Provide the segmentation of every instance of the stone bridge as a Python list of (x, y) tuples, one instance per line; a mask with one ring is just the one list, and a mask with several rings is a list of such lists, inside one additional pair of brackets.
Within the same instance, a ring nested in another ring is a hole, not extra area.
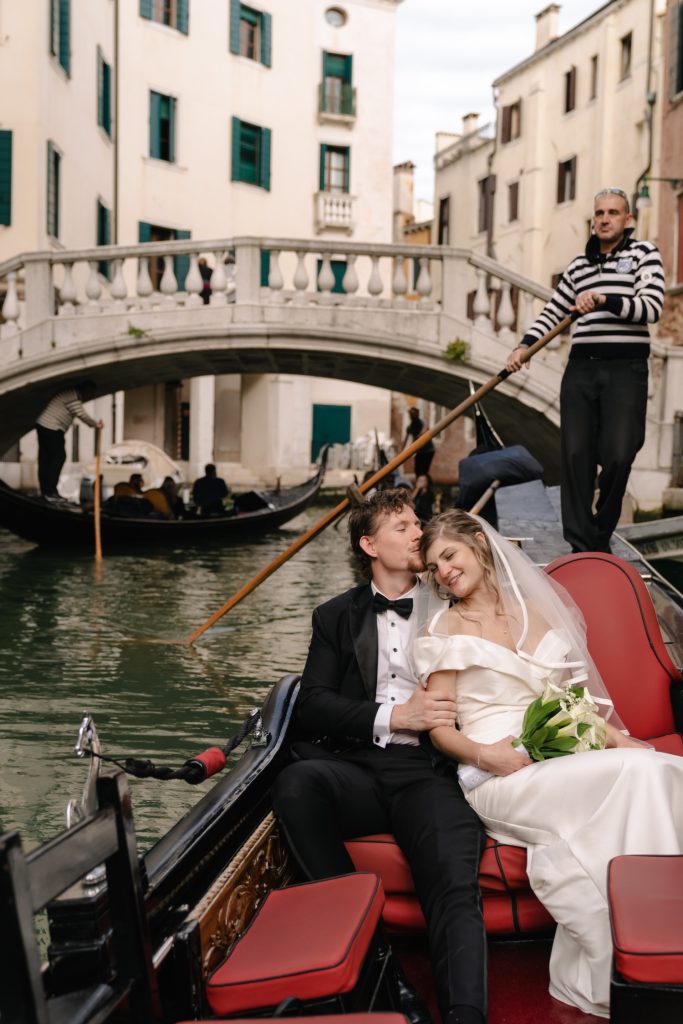
[[(511, 346), (551, 293), (532, 281), (477, 253), (453, 248), (265, 238), (238, 238), (199, 242), (185, 241), (25, 254), (0, 264), (0, 290), (5, 292), (0, 330), (0, 452), (30, 429), (40, 409), (57, 388), (86, 377), (94, 382), (100, 395), (155, 382), (223, 373), (269, 373), (306, 374), (365, 383), (415, 395), (451, 408), (467, 394), (469, 380), (481, 383), (500, 369)], [(512, 376), (487, 397), (486, 408), (505, 441), (527, 444), (545, 465), (549, 482), (556, 481), (558, 463), (559, 383), (569, 341), (557, 339), (535, 359), (530, 370)], [(647, 443), (631, 480), (639, 500), (657, 504), (670, 479), (675, 398), (683, 392), (683, 349), (654, 343)], [(213, 267), (211, 303), (203, 304), (199, 257), (203, 255)]]

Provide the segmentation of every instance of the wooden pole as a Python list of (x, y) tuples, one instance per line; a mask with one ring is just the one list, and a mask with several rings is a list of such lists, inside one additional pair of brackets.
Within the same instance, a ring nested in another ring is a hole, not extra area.
[[(191, 644), (300, 550), (320, 533), (349, 507), (349, 499), (345, 498), (284, 551), (266, 566), (230, 598), (199, 627), (188, 636), (184, 643)], [(504, 368), (477, 389), (426, 432), (358, 487), (359, 492), (364, 493), (374, 487), (386, 476), (395, 470), (470, 408), (512, 374)], [(554, 338), (568, 328), (573, 318), (567, 316), (553, 329), (529, 347), (521, 356), (521, 362), (525, 363)]]
[(95, 471), (94, 494), (94, 518), (95, 540), (95, 559), (97, 564), (102, 561), (101, 530), (101, 521), (100, 517), (101, 505), (101, 474), (100, 470), (101, 464), (101, 428), (95, 427)]

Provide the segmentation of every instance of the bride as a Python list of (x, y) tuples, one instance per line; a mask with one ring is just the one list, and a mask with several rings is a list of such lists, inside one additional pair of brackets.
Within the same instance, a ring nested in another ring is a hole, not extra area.
[[(421, 550), (434, 587), (441, 598), (415, 643), (414, 658), (418, 677), (427, 688), (454, 693), (458, 709), (458, 728), (434, 728), (430, 739), (442, 753), (458, 761), (460, 784), (491, 837), (527, 848), (527, 871), (531, 887), (558, 923), (550, 960), (550, 994), (589, 1013), (609, 1017), (609, 986), (612, 948), (606, 894), (608, 860), (619, 854), (683, 854), (683, 758), (658, 752), (625, 733), (586, 647), (584, 622), (568, 594), (485, 522), (457, 509), (432, 519), (424, 529)], [(530, 702), (542, 694), (548, 681), (560, 686), (585, 685), (605, 720), (606, 748), (535, 762), (511, 743), (521, 733), (523, 716)]]

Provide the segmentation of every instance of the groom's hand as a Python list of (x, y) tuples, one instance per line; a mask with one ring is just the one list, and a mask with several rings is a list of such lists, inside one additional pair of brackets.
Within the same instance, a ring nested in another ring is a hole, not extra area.
[(512, 745), (513, 736), (509, 736), (493, 744), (480, 744), (479, 767), (499, 776), (506, 776), (520, 769), (533, 763), (531, 758), (526, 754), (515, 749)]
[(441, 693), (434, 691), (427, 691), (418, 686), (407, 702), (395, 705), (391, 712), (390, 727), (392, 731), (403, 730), (409, 730), (418, 732), (430, 730), (439, 727), (454, 727), (456, 719), (456, 702), (446, 693)]

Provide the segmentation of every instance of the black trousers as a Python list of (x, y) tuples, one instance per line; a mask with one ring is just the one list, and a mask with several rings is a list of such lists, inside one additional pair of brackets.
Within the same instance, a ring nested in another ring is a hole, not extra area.
[(436, 451), (432, 448), (426, 451), (424, 448), (415, 453), (414, 460), (414, 471), (416, 477), (429, 474), (429, 471)]
[(58, 495), (57, 486), (62, 468), (66, 459), (65, 436), (64, 432), (60, 430), (52, 430), (36, 424), (39, 448), (38, 453), (38, 475), (40, 491), (44, 497)]
[(486, 938), (481, 909), (477, 870), (486, 837), (481, 823), (464, 798), (452, 768), (441, 769), (423, 748), (393, 745), (384, 748), (365, 749), (329, 759), (300, 760), (284, 769), (273, 786), (273, 805), (292, 853), (308, 878), (317, 879), (353, 872), (354, 866), (344, 846), (345, 838), (391, 831), (411, 867), (417, 895), (427, 923), (431, 958), (438, 999), (443, 1019), (452, 1006), (470, 1005), (486, 1016)]
[[(647, 399), (648, 369), (646, 359), (605, 359), (580, 358), (569, 360), (561, 383), (561, 500), (564, 537), (576, 551), (610, 551), (609, 540), (620, 518), (622, 502), (634, 458), (644, 443)], [(599, 496), (593, 513), (595, 481), (599, 465), (600, 471), (598, 482)]]

